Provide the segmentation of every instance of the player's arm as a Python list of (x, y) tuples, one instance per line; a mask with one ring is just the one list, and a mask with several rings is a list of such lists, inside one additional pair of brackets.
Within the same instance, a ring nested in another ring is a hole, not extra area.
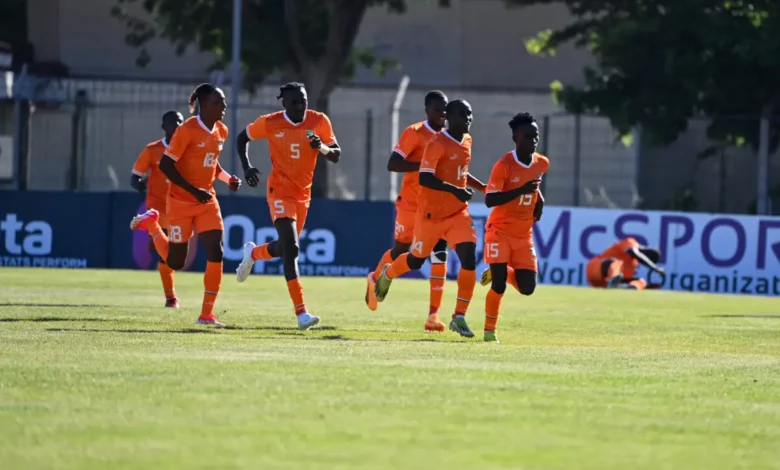
[(545, 201), (541, 190), (537, 190), (537, 200), (534, 209), (533, 216), (535, 221), (540, 221), (543, 211)]
[(486, 194), (487, 185), (479, 180), (475, 177), (469, 173), (467, 176), (467, 182), (468, 186), (483, 194)]
[(231, 175), (223, 169), (219, 163), (217, 163), (216, 178), (228, 185), (231, 190), (235, 192), (240, 188), (241, 184), (241, 180), (237, 176)]
[(540, 180), (532, 180), (522, 186), (508, 191), (496, 192), (492, 192), (488, 191), (485, 198), (485, 203), (487, 207), (493, 207), (510, 203), (522, 195), (531, 194), (538, 190)]
[(440, 179), (435, 176), (436, 169), (444, 153), (444, 149), (438, 144), (431, 142), (426, 148), (419, 171), (419, 184), (424, 187), (434, 190), (451, 193), (461, 201), (466, 202), (472, 198), (473, 191), (467, 188), (462, 188), (446, 182)]
[(388, 161), (387, 167), (388, 171), (402, 173), (419, 171), (420, 163), (408, 161), (408, 156), (420, 145), (418, 133), (413, 128), (408, 127), (401, 135)]
[(147, 180), (146, 175), (149, 169), (149, 157), (148, 152), (145, 148), (137, 159), (133, 167), (130, 182), (131, 187), (141, 193), (145, 193), (147, 189)]
[(159, 164), (159, 168), (170, 182), (182, 188), (189, 193), (199, 201), (203, 203), (210, 201), (213, 197), (208, 191), (196, 188), (184, 178), (176, 167), (176, 161), (180, 160), (185, 154), (186, 149), (189, 145), (189, 133), (181, 129), (175, 133), (168, 148), (165, 152)]
[(331, 122), (327, 116), (323, 114), (321, 120), (317, 125), (313, 133), (307, 135), (312, 149), (317, 150), (329, 161), (333, 163), (338, 163), (340, 159), (341, 151), (332, 128)]
[(245, 179), (251, 187), (255, 187), (259, 182), (261, 172), (252, 166), (248, 156), (248, 145), (250, 141), (267, 138), (266, 122), (267, 116), (260, 116), (237, 135), (236, 145), (239, 158), (244, 173)]

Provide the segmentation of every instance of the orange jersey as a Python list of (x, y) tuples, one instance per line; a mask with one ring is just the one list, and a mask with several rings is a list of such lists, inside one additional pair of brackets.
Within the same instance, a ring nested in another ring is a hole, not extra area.
[[(228, 136), (228, 128), (221, 122), (216, 122), (213, 129), (209, 130), (197, 115), (189, 118), (178, 128), (165, 152), (171, 158), (176, 162), (176, 168), (185, 180), (197, 188), (203, 189), (214, 193), (213, 185), (216, 178), (219, 155)], [(199, 203), (190, 193), (171, 182), (168, 194), (172, 199), (195, 203)]]
[[(427, 121), (422, 121), (407, 127), (401, 135), (399, 140), (394, 149), (394, 151), (408, 161), (417, 163), (422, 161), (423, 156), (426, 146), (438, 132), (430, 127)], [(417, 201), (420, 193), (419, 176), (417, 172), (405, 172), (402, 182), (401, 188), (396, 201), (397, 206), (405, 208), (407, 210), (416, 211), (418, 203)]]
[[(444, 129), (432, 138), (425, 150), (420, 168), (420, 173), (433, 173), (435, 177), (445, 182), (461, 188), (466, 188), (469, 164), (471, 159), (472, 138), (469, 134), (464, 135), (462, 143), (456, 140)], [(418, 212), (423, 212), (428, 219), (443, 219), (467, 210), (467, 203), (462, 202), (449, 192), (442, 191), (421, 187), (420, 192)]]
[(141, 177), (149, 173), (147, 185), (147, 198), (165, 200), (168, 189), (168, 183), (166, 177), (159, 169), (159, 163), (168, 145), (164, 138), (147, 145), (138, 157), (132, 169), (132, 173)]
[[(519, 161), (514, 150), (502, 156), (493, 168), (487, 186), (487, 193), (506, 192), (522, 186), (535, 179), (541, 179), (549, 167), (549, 160), (543, 155), (535, 153), (529, 166)], [(522, 237), (530, 236), (534, 221), (534, 210), (538, 197), (538, 191), (531, 194), (525, 194), (510, 202), (493, 208), (487, 222), (487, 227), (503, 231), (514, 236)]]
[(609, 247), (601, 254), (596, 257), (602, 259), (615, 258), (624, 262), (633, 260), (634, 258), (626, 253), (630, 248), (640, 248), (638, 243), (633, 237), (628, 237), (615, 243)]
[(311, 188), (316, 164), (320, 151), (311, 148), (306, 134), (310, 130), (319, 136), (323, 145), (329, 146), (337, 142), (329, 118), (323, 113), (307, 109), (303, 122), (297, 124), (292, 122), (284, 111), (261, 116), (247, 126), (246, 131), (250, 140), (267, 139), (269, 143), (270, 155), (272, 169), (267, 182), (268, 193), (277, 199), (290, 198), (300, 201), (308, 201), (311, 197)]

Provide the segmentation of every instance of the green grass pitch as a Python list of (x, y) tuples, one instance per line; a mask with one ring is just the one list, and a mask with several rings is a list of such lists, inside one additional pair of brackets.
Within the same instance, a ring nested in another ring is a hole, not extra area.
[[(195, 325), (202, 294), (202, 275), (182, 272), (176, 279), (181, 311), (164, 310), (157, 272), (20, 269), (0, 269), (0, 469), (450, 469), (780, 469), (780, 299), (664, 292), (633, 292), (542, 286), (528, 299), (508, 290), (499, 324), (500, 345), (481, 342), (485, 289), (478, 285), (469, 318), (477, 339), (422, 332), (428, 297), (427, 281), (397, 281), (377, 313), (365, 309), (363, 279), (304, 278), (307, 305), (324, 319), (320, 330), (297, 332), (283, 279), (253, 275), (242, 285), (226, 273), (216, 313), (232, 329), (216, 330)], [(444, 312), (454, 307), (456, 284), (447, 283)]]

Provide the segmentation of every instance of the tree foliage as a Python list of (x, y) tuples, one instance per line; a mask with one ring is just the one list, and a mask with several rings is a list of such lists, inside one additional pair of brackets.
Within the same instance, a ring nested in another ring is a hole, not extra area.
[[(398, 65), (392, 58), (377, 57), (369, 48), (355, 48), (354, 41), (365, 13), (369, 7), (384, 6), (391, 12), (400, 14), (406, 11), (406, 0), (243, 0), (241, 57), (244, 74), (243, 85), (252, 90), (270, 75), (277, 73), (286, 79), (293, 79), (305, 82), (311, 106), (315, 109), (327, 112), (329, 95), (342, 80), (352, 76), (358, 66), (366, 67), (381, 75)], [(211, 69), (225, 69), (232, 59), (232, 0), (116, 0), (117, 4), (112, 9), (112, 15), (124, 23), (127, 29), (126, 42), (139, 50), (137, 65), (144, 66), (153, 60), (146, 47), (151, 40), (161, 37), (175, 45), (177, 53), (181, 54), (190, 46), (217, 56)], [(313, 189), (315, 197), (325, 196), (327, 190), (327, 167), (318, 164)], [(134, 15), (127, 6), (141, 5), (144, 15)], [(449, 6), (449, 0), (436, 0), (440, 6)]]
[[(775, 115), (780, 98), (780, 2), (772, 0), (508, 0), (511, 5), (563, 3), (575, 19), (570, 25), (555, 31), (543, 31), (525, 44), (531, 53), (543, 55), (554, 54), (557, 47), (569, 43), (590, 49), (596, 64), (585, 69), (585, 85), (581, 87), (565, 86), (555, 81), (552, 85), (554, 96), (571, 112), (592, 112), (608, 117), (619, 134), (626, 135), (640, 125), (649, 144), (661, 145), (673, 142), (686, 128), (690, 118), (704, 116), (709, 118), (708, 137), (724, 145), (759, 145), (758, 117)], [(771, 146), (778, 144), (777, 128), (772, 125)]]

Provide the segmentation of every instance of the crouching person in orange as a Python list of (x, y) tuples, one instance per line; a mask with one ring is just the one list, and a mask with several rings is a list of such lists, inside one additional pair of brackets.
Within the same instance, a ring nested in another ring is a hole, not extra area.
[(176, 270), (183, 268), (188, 252), (188, 241), (196, 229), (206, 251), (207, 263), (204, 278), (205, 289), (201, 313), (196, 323), (206, 325), (223, 326), (212, 312), (220, 287), (223, 274), (223, 219), (213, 186), (216, 179), (226, 182), (234, 192), (239, 189), (240, 181), (237, 177), (228, 175), (218, 163), (218, 158), (228, 135), (228, 128), (220, 121), (224, 118), (226, 107), (225, 96), (220, 89), (211, 84), (202, 84), (192, 94), (189, 101), (191, 112), (198, 104), (199, 114), (188, 119), (178, 128), (158, 166), (170, 182), (166, 207), (169, 225), (167, 237), (158, 223), (159, 213), (153, 209), (137, 216), (131, 221), (130, 228), (149, 231), (158, 253), (171, 269)]
[[(599, 288), (621, 288), (638, 290), (651, 289), (660, 289), (665, 277), (665, 270), (657, 264), (660, 258), (660, 251), (653, 248), (641, 246), (634, 238), (628, 237), (617, 242), (609, 247), (602, 253), (592, 258), (587, 265), (586, 270), (587, 281), (591, 286)], [(635, 271), (640, 263), (662, 276), (662, 282), (649, 284), (646, 280), (635, 276)]]

